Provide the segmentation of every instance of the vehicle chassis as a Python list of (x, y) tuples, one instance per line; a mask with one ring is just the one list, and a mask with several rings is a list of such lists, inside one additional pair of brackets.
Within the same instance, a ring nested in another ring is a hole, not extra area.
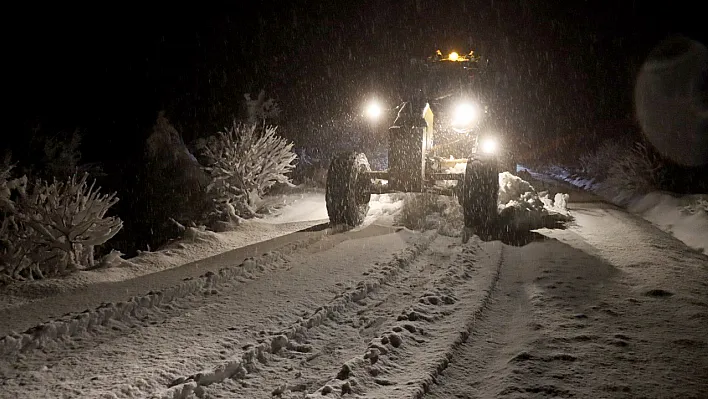
[[(473, 228), (478, 231), (486, 229), (494, 223), (497, 207), (499, 162), (495, 156), (474, 152), (467, 158), (444, 159), (432, 156), (433, 144), (433, 113), (428, 103), (420, 107), (407, 102), (401, 105), (396, 119), (388, 131), (388, 170), (372, 171), (364, 154), (352, 152), (338, 154), (333, 158), (328, 171), (326, 196), (327, 210), (332, 224), (342, 224), (356, 226), (362, 223), (368, 211), (371, 194), (381, 194), (398, 192), (427, 193), (456, 196), (463, 208), (465, 226)], [(466, 164), (464, 173), (444, 172), (459, 164)], [(455, 185), (444, 187), (434, 184), (440, 180), (457, 181)]]

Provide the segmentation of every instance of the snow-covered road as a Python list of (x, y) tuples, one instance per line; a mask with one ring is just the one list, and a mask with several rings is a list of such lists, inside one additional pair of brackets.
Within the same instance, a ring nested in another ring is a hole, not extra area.
[(705, 256), (686, 250), (684, 245), (642, 220), (615, 209), (584, 204), (574, 211), (578, 225), (567, 231), (546, 232), (547, 238), (523, 247), (507, 247), (498, 285), (484, 317), (477, 322), (469, 339), (455, 353), (451, 365), (432, 388), (428, 398), (551, 397), (606, 398), (708, 398), (708, 262)]
[(113, 305), (37, 329), (33, 334), (47, 338), (35, 349), (19, 336), (14, 347), (5, 340), (5, 353), (0, 360), (0, 398), (74, 397), (121, 398), (240, 398), (365, 397), (369, 398), (604, 397), (708, 397), (708, 259), (643, 220), (600, 202), (570, 204), (576, 220), (565, 230), (539, 230), (524, 247), (472, 240), (466, 244), (433, 231), (422, 233), (375, 223), (354, 231), (298, 241), (286, 251), (273, 246), (269, 252), (238, 265), (222, 257), (212, 273), (181, 282), (178, 289), (161, 286), (159, 291), (119, 306)]

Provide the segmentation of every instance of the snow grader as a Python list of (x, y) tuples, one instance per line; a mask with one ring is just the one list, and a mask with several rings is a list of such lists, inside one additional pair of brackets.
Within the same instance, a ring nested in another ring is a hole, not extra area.
[[(388, 130), (388, 168), (384, 170), (372, 170), (365, 154), (353, 151), (336, 154), (331, 160), (326, 181), (326, 206), (331, 225), (360, 226), (368, 212), (371, 195), (398, 192), (429, 193), (456, 196), (463, 209), (465, 234), (475, 233), (481, 237), (491, 235), (497, 222), (497, 203), (500, 173), (504, 164), (497, 139), (484, 134), (484, 120), (489, 110), (482, 97), (475, 91), (479, 78), (483, 76), (488, 64), (473, 52), (463, 55), (453, 52), (445, 56), (438, 50), (435, 55), (423, 60), (412, 60), (409, 81), (415, 82), (415, 89), (406, 95), (408, 100), (392, 109), (396, 116)], [(370, 117), (380, 117), (384, 111), (373, 102), (366, 111)], [(467, 153), (465, 158), (449, 155), (452, 147)], [(450, 137), (441, 144), (434, 144), (434, 139), (439, 132), (441, 137)]]

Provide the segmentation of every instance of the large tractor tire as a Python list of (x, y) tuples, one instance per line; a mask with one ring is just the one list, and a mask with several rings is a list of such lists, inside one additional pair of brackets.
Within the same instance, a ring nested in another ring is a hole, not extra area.
[(476, 234), (484, 241), (492, 239), (497, 227), (498, 218), (497, 205), (499, 185), (499, 171), (500, 167), (497, 160), (491, 157), (473, 156), (468, 160), (459, 199), (463, 210), (465, 228), (463, 232), (463, 242), (467, 242), (472, 233)]
[(369, 203), (371, 196), (370, 190), (371, 180), (367, 173), (371, 170), (367, 157), (362, 153), (346, 152), (335, 155), (329, 166), (326, 185), (326, 206), (331, 225), (337, 225), (358, 226), (362, 223), (369, 210)]

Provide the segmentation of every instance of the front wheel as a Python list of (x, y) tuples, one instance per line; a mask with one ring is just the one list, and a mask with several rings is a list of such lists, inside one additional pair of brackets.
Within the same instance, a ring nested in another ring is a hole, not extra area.
[(367, 175), (371, 170), (367, 157), (363, 153), (351, 152), (336, 154), (332, 159), (328, 170), (326, 188), (326, 205), (330, 223), (334, 225), (340, 225), (357, 226), (363, 223), (369, 209), (371, 178)]
[(499, 186), (499, 166), (497, 160), (491, 157), (473, 156), (468, 161), (459, 197), (463, 210), (465, 229), (463, 235), (463, 241), (467, 240), (472, 231), (484, 240), (488, 240), (492, 238), (497, 222), (497, 205)]

